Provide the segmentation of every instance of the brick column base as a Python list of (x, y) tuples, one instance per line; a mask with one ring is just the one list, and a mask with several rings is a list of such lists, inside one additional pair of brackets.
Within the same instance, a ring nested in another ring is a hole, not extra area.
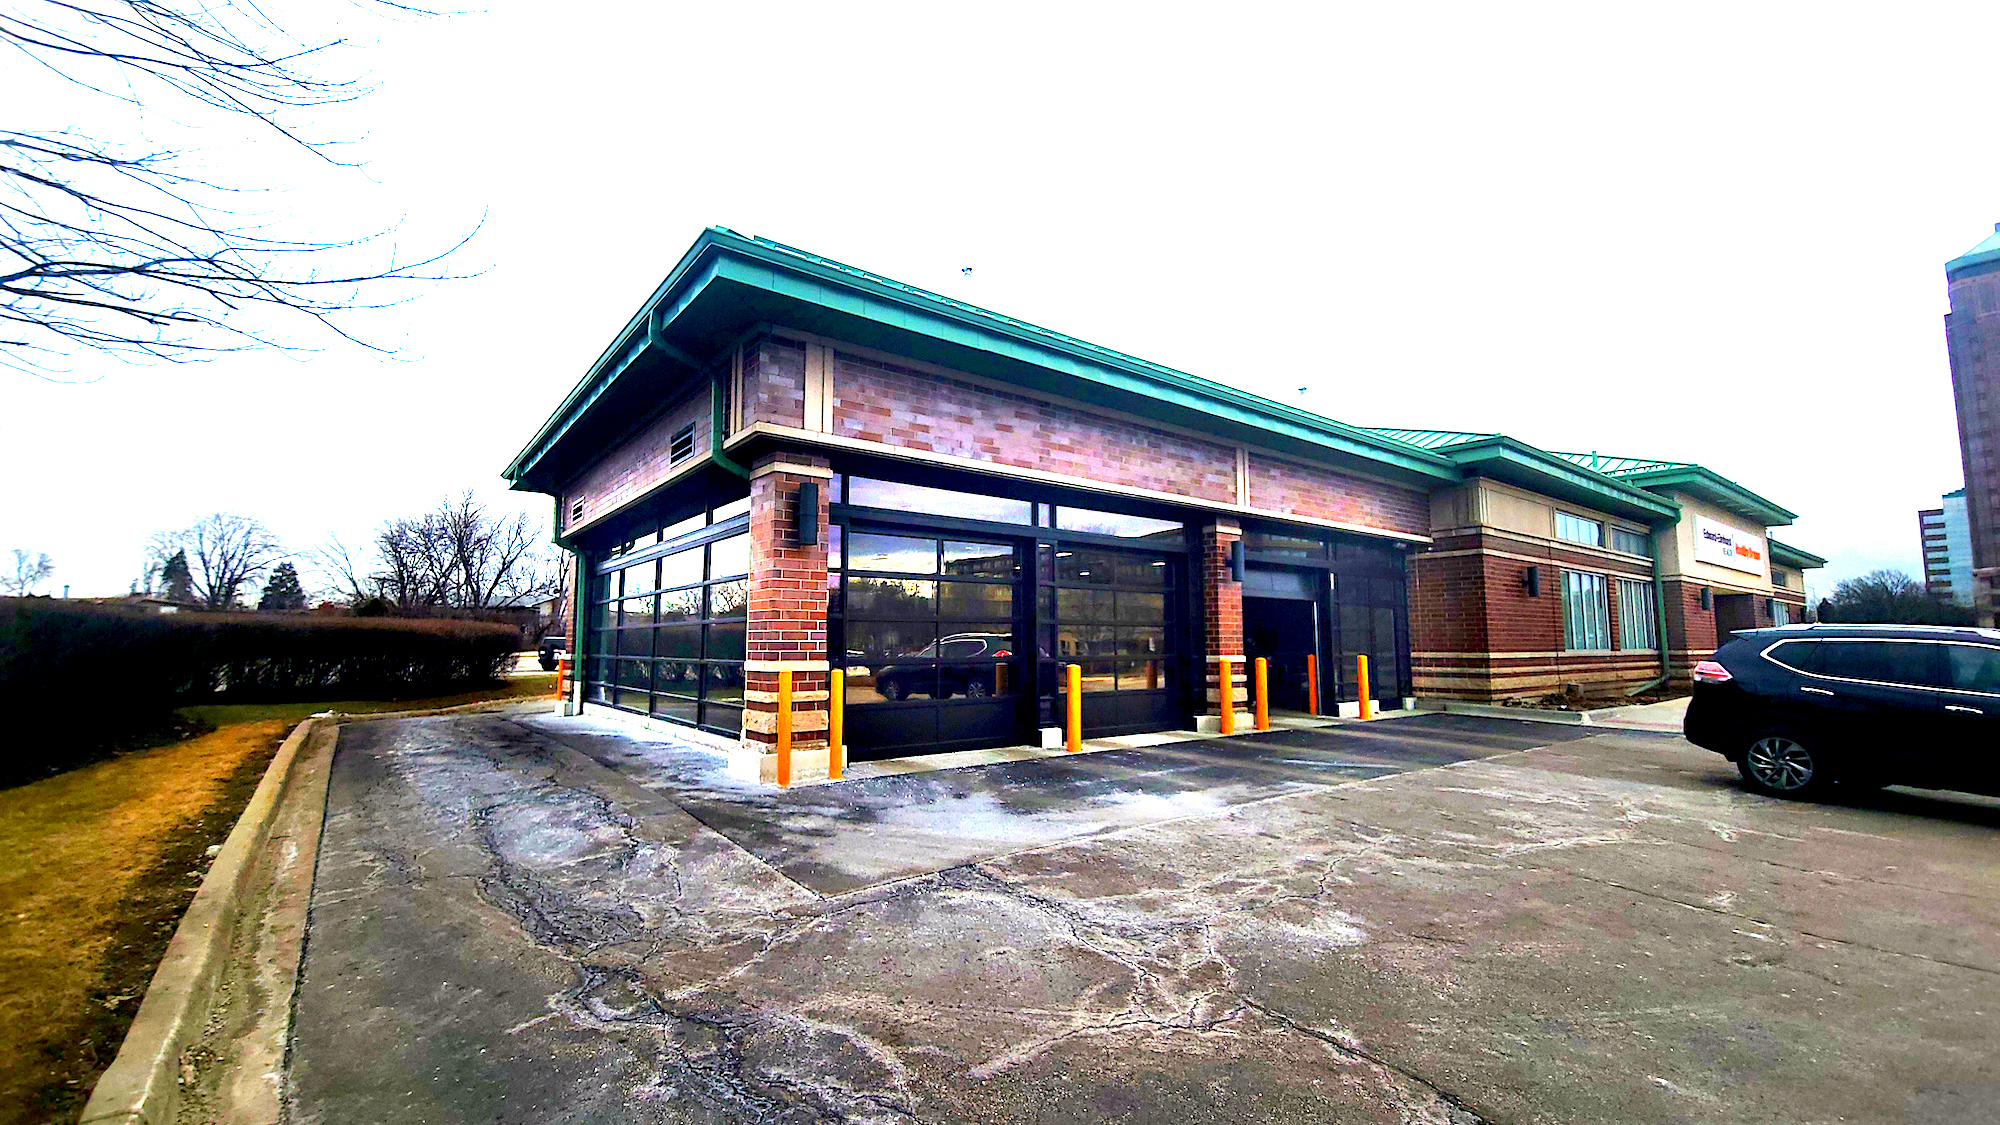
[[(793, 673), (791, 737), (793, 783), (828, 776), (828, 699), (826, 551), (830, 472), (825, 457), (781, 450), (758, 459), (752, 469), (750, 543), (751, 567), (746, 645), (744, 708), (738, 772), (775, 784), (780, 672), (789, 669)], [(799, 486), (810, 483), (820, 487), (817, 510), (801, 514), (797, 502)], [(798, 534), (801, 521), (816, 521), (815, 545), (801, 548)]]
[[(1203, 529), (1200, 566), (1204, 611), (1204, 647), (1207, 659), (1204, 671), (1204, 715), (1198, 726), (1204, 730), (1218, 730), (1225, 699), (1235, 712), (1237, 729), (1251, 729), (1254, 719), (1249, 710), (1248, 674), (1245, 665), (1241, 583), (1235, 581), (1230, 568), (1231, 546), (1243, 537), (1239, 523), (1219, 520)], [(1221, 683), (1219, 656), (1235, 658), (1230, 684)]]

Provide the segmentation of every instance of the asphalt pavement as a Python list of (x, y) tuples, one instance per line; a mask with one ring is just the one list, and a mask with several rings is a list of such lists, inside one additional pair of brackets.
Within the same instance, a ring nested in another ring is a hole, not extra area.
[(2000, 894), (1992, 877), (2000, 802), (1890, 790), (1845, 807), (1774, 802), (1742, 791), (1729, 764), (1672, 737), (1442, 715), (774, 791), (730, 781), (712, 755), (574, 719), (474, 716), (350, 725), (336, 754), (288, 1079), (294, 1119), (305, 1122), (610, 1121), (1267, 1121), (1496, 1122), (1993, 1121), (2000, 1101)]

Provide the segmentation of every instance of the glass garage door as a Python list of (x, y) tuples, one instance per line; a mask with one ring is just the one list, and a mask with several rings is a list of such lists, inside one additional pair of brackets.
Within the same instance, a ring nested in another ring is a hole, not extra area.
[(830, 551), (829, 632), (846, 672), (846, 739), (852, 759), (860, 760), (1017, 744), (1024, 740), (1017, 616), (1027, 608), (1019, 594), (1021, 550), (1013, 543), (915, 535), (850, 527), (839, 530), (842, 551)]
[(1043, 725), (1061, 726), (1065, 713), (1064, 664), (1081, 665), (1083, 733), (1093, 737), (1169, 729), (1182, 722), (1178, 677), (1179, 640), (1174, 618), (1177, 558), (1158, 553), (1044, 543), (1040, 548), (1038, 597), (1043, 661)]

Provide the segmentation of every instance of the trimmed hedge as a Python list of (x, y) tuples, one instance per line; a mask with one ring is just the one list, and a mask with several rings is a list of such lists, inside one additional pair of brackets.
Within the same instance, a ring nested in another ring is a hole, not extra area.
[(0, 704), (11, 726), (63, 731), (62, 741), (106, 742), (161, 726), (175, 707), (195, 702), (412, 698), (452, 693), (497, 680), (520, 643), (519, 629), (502, 624), (430, 619), (287, 617), (252, 614), (156, 614), (45, 599), (0, 599)]

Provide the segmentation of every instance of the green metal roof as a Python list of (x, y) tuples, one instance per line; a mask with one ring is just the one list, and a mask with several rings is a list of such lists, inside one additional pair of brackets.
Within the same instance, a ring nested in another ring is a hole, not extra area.
[(1502, 436), (1496, 433), (1483, 433), (1452, 431), (1367, 427), (1370, 431), (1423, 449), (1434, 450)]
[(1357, 468), (1427, 488), (1478, 472), (1651, 523), (1678, 518), (1678, 505), (1652, 492), (1642, 473), (1692, 470), (1729, 482), (1685, 463), (1549, 453), (1501, 434), (1357, 427), (888, 278), (777, 242), (711, 226), (703, 232), (502, 474), (517, 487), (549, 493), (663, 404), (700, 384), (705, 366), (760, 323), (780, 326), (897, 354), (1044, 392), (1078, 399), (1342, 467)]
[(1809, 552), (1767, 537), (1767, 541), (1772, 559), (1775, 563), (1800, 569), (1809, 569), (1823, 567), (1827, 560)]
[(1675, 503), (1558, 455), (1532, 446), (1503, 434), (1377, 427), (1370, 432), (1442, 454), (1470, 472), (1526, 487), (1562, 499), (1653, 524), (1678, 519), (1679, 507)]
[(1965, 253), (1947, 262), (1945, 268), (1948, 276), (1977, 267), (1989, 265), (2000, 261), (2000, 224), (1995, 224), (1995, 232)]

